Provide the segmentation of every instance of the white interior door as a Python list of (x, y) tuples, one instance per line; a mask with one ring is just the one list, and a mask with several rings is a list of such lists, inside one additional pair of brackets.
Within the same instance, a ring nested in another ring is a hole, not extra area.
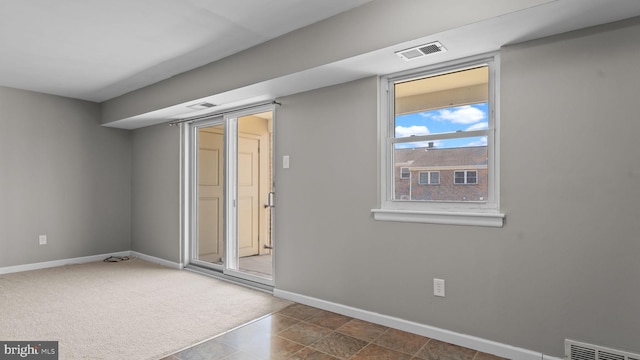
[(197, 229), (195, 245), (197, 259), (202, 261), (221, 264), (224, 254), (224, 145), (224, 124), (198, 128), (197, 175)]
[(244, 257), (258, 255), (260, 251), (259, 240), (260, 221), (262, 220), (260, 214), (260, 139), (248, 134), (239, 133), (238, 142), (238, 253), (239, 257)]

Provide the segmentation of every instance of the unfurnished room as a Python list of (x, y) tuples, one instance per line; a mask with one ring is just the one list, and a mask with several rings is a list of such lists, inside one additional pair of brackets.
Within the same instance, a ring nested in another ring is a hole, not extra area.
[(637, 144), (640, 133), (640, 0), (234, 0), (54, 0), (0, 0), (0, 359), (263, 360), (270, 359), (561, 360), (640, 360), (640, 151)]

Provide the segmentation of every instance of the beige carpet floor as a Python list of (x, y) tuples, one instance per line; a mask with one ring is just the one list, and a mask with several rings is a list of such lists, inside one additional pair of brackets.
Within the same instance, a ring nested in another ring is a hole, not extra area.
[(98, 262), (10, 274), (0, 275), (0, 341), (59, 341), (59, 359), (157, 359), (217, 335), (255, 319), (283, 308), (291, 303), (264, 293), (190, 272), (167, 268), (137, 259), (124, 262), (112, 263)]

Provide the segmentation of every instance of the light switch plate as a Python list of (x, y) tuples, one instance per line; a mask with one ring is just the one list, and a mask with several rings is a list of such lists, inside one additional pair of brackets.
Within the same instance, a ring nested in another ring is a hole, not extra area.
[(445, 297), (445, 280), (443, 279), (438, 279), (434, 278), (433, 280), (434, 296), (443, 297)]

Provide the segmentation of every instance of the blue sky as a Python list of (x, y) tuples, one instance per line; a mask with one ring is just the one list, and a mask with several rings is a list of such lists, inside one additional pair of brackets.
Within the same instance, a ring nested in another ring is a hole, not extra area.
[[(395, 122), (395, 129), (396, 137), (404, 137), (443, 133), (461, 131), (468, 131), (488, 129), (488, 103), (482, 103), (478, 104), (468, 105), (397, 116)], [(486, 137), (471, 137), (467, 138), (433, 141), (436, 147), (443, 148), (486, 145)], [(427, 146), (424, 142), (397, 144), (395, 148), (401, 148)]]

